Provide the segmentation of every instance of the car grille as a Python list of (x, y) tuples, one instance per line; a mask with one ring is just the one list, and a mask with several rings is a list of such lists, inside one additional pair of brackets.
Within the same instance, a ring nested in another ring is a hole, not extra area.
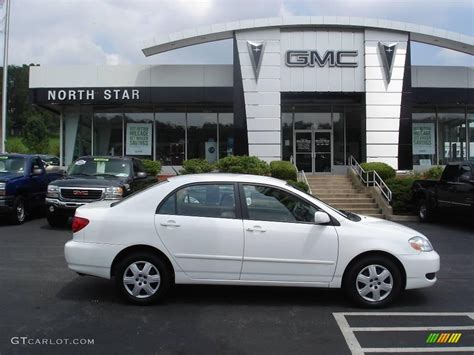
[(93, 201), (102, 199), (103, 189), (91, 189), (71, 188), (61, 188), (61, 197), (66, 200), (76, 200)]

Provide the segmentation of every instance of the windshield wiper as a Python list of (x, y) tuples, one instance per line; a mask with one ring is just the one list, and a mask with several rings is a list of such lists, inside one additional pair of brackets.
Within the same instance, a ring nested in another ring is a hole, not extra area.
[(97, 173), (92, 176), (103, 176), (107, 177), (107, 176), (111, 177), (115, 177), (113, 178), (117, 177), (117, 176), (113, 174), (103, 173)]
[(83, 173), (72, 173), (74, 174), (69, 174), (69, 176), (76, 176), (74, 175), (81, 176), (92, 176), (91, 174)]

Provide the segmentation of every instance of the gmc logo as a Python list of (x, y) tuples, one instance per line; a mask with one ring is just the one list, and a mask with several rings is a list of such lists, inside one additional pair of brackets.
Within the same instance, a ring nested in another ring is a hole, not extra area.
[(74, 190), (73, 191), (73, 195), (76, 196), (86, 196), (88, 195), (88, 191)]
[(357, 62), (350, 59), (358, 56), (358, 51), (339, 51), (329, 50), (322, 56), (315, 50), (290, 50), (286, 52), (286, 65), (290, 67), (305, 67), (307, 66), (312, 67), (316, 66), (323, 67), (327, 65), (330, 67), (338, 67), (353, 68), (358, 66)]

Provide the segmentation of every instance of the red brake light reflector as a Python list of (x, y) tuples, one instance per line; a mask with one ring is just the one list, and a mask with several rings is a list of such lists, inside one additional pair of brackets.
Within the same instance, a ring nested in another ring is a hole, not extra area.
[(72, 228), (72, 232), (74, 233), (78, 232), (84, 228), (89, 224), (89, 220), (85, 218), (73, 216)]

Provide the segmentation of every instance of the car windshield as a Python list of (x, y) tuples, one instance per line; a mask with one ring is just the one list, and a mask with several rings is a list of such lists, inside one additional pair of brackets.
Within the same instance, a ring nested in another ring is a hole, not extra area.
[(0, 174), (14, 173), (18, 173), (23, 174), (25, 170), (25, 158), (21, 157), (0, 156)]
[(82, 158), (75, 161), (69, 169), (68, 174), (71, 175), (96, 176), (109, 177), (129, 177), (131, 168), (129, 162), (124, 160), (119, 159), (105, 158)]

